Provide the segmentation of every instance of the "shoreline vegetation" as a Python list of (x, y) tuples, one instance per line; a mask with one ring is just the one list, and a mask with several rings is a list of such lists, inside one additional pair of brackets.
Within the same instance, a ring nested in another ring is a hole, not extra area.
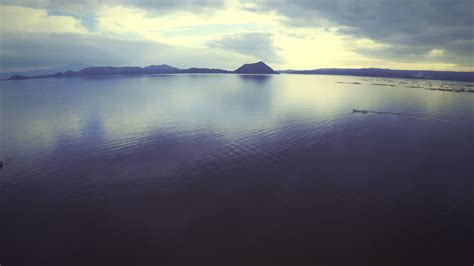
[(276, 71), (261, 61), (253, 64), (245, 64), (233, 71), (211, 68), (195, 68), (181, 69), (164, 64), (160, 65), (152, 65), (145, 67), (128, 67), (130, 66), (120, 67), (107, 66), (99, 67), (87, 67), (77, 71), (71, 71), (59, 72), (52, 74), (33, 76), (21, 75), (21, 73), (15, 74), (4, 80), (19, 80), (49, 78), (78, 77), (103, 76), (130, 75), (163, 74), (255, 74), (259, 75), (274, 74), (294, 74), (317, 75), (334, 75), (353, 76), (368, 77), (391, 78), (416, 79), (442, 80), (449, 81), (474, 82), (474, 72), (435, 71), (421, 70), (398, 70), (371, 68), (359, 69), (340, 69), (336, 68), (307, 70), (286, 70)]

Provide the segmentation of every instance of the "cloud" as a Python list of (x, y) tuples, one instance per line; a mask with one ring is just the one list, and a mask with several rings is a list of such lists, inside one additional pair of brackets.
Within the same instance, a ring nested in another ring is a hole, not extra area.
[[(368, 0), (364, 1), (342, 0), (270, 0), (248, 1), (242, 0), (245, 2), (258, 3), (255, 9), (259, 12), (268, 11), (275, 11), (287, 18), (286, 22), (289, 27), (337, 27), (339, 34), (352, 36), (356, 38), (366, 38), (389, 45), (385, 50), (389, 51), (394, 47), (403, 47), (403, 54), (398, 54), (398, 56), (406, 57), (415, 54), (423, 58), (425, 51), (444, 46), (447, 55), (451, 55), (445, 59), (459, 58), (461, 56), (472, 58), (473, 44), (455, 47), (458, 42), (468, 42), (474, 40), (474, 17), (471, 13), (474, 9), (474, 2), (470, 0), (445, 1), (441, 0), (421, 0), (417, 1), (405, 0)], [(465, 61), (459, 61), (455, 63), (463, 64), (470, 63)], [(379, 53), (382, 59), (384, 53)]]
[(282, 60), (276, 51), (277, 50), (274, 45), (271, 34), (267, 33), (254, 32), (252, 33), (243, 33), (228, 35), (223, 36), (207, 43), (210, 48), (217, 48), (221, 49), (235, 52), (240, 54), (253, 56), (256, 60), (263, 60), (270, 63), (281, 62)]
[(122, 6), (142, 8), (142, 9), (157, 13), (166, 12), (177, 10), (205, 11), (223, 7), (226, 1), (222, 0), (161, 0), (157, 1), (149, 0), (103, 0), (99, 1), (95, 0), (77, 0), (73, 1), (55, 0), (3, 0), (2, 5), (13, 5), (52, 10), (66, 12), (74, 14), (92, 12), (104, 6)]
[(36, 68), (57, 67), (65, 65), (71, 62), (81, 62), (91, 65), (138, 65), (143, 66), (153, 64), (167, 63), (179, 67), (190, 67), (194, 66), (211, 67), (217, 67), (227, 69), (233, 69), (237, 67), (243, 62), (247, 61), (251, 58), (231, 53), (210, 51), (206, 49), (194, 49), (169, 45), (151, 41), (139, 40), (123, 40), (92, 35), (56, 33), (47, 34), (41, 33), (3, 33), (2, 38), (2, 43), (0, 55), (0, 70), (4, 71)]
[(331, 22), (335, 25), (341, 27), (341, 31), (381, 41), (403, 41), (409, 44), (415, 44), (429, 40), (438, 42), (456, 39), (472, 38), (472, 28), (474, 21), (472, 14), (474, 3), (470, 0), (443, 1), (439, 0), (422, 0), (418, 1), (404, 0), (380, 0), (376, 1), (368, 0), (364, 1), (342, 0), (259, 0), (261, 10), (271, 8), (291, 18), (288, 23), (301, 26), (320, 25), (326, 21)]
[(47, 32), (51, 33), (54, 32), (58, 33), (62, 32), (77, 33), (81, 33), (85, 34), (89, 32), (78, 20), (71, 16), (61, 16), (49, 15), (47, 11), (43, 9), (34, 9), (26, 7), (14, 6), (0, 6), (0, 31), (4, 32), (13, 31), (36, 32)]
[(428, 58), (434, 58), (443, 56), (445, 54), (445, 50), (443, 49), (439, 49), (435, 48), (428, 52), (425, 56)]
[(54, 67), (74, 61), (97, 65), (167, 63), (185, 66), (208, 66), (232, 69), (245, 62), (257, 60), (267, 61), (277, 68), (357, 67), (424, 68), (458, 70), (473, 70), (474, 38), (474, 19), (471, 15), (474, 5), (472, 0), (445, 1), (441, 0), (359, 0), (159, 0), (79, 0), (75, 1), (51, 0), (3, 0), (0, 6), (0, 53), (3, 69), (9, 64), (15, 67)]

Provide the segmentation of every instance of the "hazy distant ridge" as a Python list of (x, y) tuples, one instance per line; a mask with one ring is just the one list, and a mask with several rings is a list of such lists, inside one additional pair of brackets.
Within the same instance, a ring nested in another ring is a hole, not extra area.
[(40, 76), (53, 74), (59, 72), (74, 71), (78, 71), (85, 68), (90, 67), (90, 65), (86, 65), (79, 63), (72, 63), (59, 68), (41, 69), (37, 69), (28, 71), (24, 71), (4, 72), (0, 73), (0, 79), (7, 79), (12, 76), (14, 75), (18, 75), (31, 77), (36, 76)]

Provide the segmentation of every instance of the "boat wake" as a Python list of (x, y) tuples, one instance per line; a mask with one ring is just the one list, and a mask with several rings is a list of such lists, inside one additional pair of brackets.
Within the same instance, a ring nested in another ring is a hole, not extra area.
[(461, 124), (474, 125), (474, 122), (458, 120), (453, 120), (434, 117), (415, 113), (399, 112), (377, 111), (371, 110), (357, 109), (353, 109), (352, 113), (355, 113), (370, 114), (368, 113), (375, 114), (390, 115), (407, 117), (417, 119), (432, 121), (435, 121), (447, 123)]

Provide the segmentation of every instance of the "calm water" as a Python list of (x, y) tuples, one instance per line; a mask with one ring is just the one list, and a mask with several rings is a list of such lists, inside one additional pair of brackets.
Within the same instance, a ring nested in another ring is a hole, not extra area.
[[(328, 76), (283, 75), (274, 76), (200, 75), (152, 76), (50, 79), (0, 82), (0, 158), (5, 163), (0, 172), (0, 265), (303, 265), (457, 265), (471, 265), (474, 261), (471, 251), (474, 245), (474, 94), (424, 90), (430, 87), (474, 87), (468, 83)], [(352, 113), (352, 108), (372, 110), (368, 114)]]

